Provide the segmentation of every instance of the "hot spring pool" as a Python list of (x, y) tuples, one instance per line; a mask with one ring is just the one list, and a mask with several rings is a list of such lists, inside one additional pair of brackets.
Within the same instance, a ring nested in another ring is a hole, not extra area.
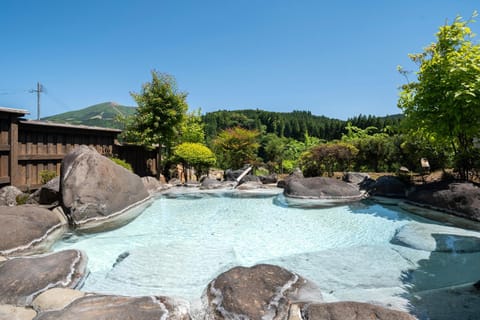
[(363, 202), (330, 208), (312, 209), (291, 208), (285, 205), (282, 195), (258, 198), (219, 197), (206, 195), (201, 197), (158, 198), (144, 213), (131, 223), (117, 230), (88, 236), (70, 236), (57, 244), (55, 250), (75, 248), (83, 250), (88, 254), (90, 274), (81, 290), (124, 295), (165, 295), (182, 297), (191, 301), (198, 300), (209, 282), (218, 274), (238, 265), (249, 266), (260, 263), (276, 264), (298, 273), (318, 285), (325, 301), (347, 300), (373, 301), (406, 309), (417, 293), (478, 281), (478, 268), (480, 261), (480, 253), (438, 252), (415, 249), (392, 243), (397, 230), (407, 224), (435, 226), (433, 222), (409, 214), (396, 207), (389, 207), (369, 202)]

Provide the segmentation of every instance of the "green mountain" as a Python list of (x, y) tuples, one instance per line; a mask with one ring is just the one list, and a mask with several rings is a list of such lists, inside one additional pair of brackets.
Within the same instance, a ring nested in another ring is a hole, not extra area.
[(136, 108), (117, 104), (113, 102), (106, 102), (98, 104), (82, 109), (63, 113), (52, 116), (42, 118), (42, 120), (60, 123), (65, 123), (75, 125), (82, 125), (102, 127), (123, 129), (123, 124), (117, 120), (117, 116), (125, 116), (134, 115)]

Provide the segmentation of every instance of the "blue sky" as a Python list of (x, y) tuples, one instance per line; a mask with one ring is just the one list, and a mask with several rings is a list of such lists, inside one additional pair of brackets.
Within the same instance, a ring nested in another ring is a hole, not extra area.
[[(327, 1), (315, 0), (203, 0), (134, 0), (69, 0), (0, 0), (0, 106), (27, 109), (36, 118), (36, 95), (28, 92), (40, 81), (47, 90), (41, 97), (43, 117), (107, 101), (128, 105), (136, 105), (129, 92), (139, 92), (142, 84), (151, 79), (150, 71), (154, 69), (175, 76), (180, 90), (188, 92), (189, 109), (202, 108), (202, 112), (229, 109), (257, 108), (274, 111), (309, 110), (314, 114), (343, 119), (360, 114), (382, 115), (400, 113), (396, 105), (399, 86), (405, 81), (396, 71), (397, 64), (413, 71), (416, 67), (409, 62), (407, 54), (419, 52), (434, 40), (439, 26), (459, 15), (467, 18), (480, 7), (478, 0)], [(480, 33), (480, 21), (471, 26), (475, 32)]]

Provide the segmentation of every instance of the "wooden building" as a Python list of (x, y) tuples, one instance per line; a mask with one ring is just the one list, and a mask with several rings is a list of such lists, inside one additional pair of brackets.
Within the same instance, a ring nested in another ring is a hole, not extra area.
[(79, 145), (87, 145), (93, 147), (101, 154), (108, 156), (118, 156), (131, 164), (135, 172), (140, 175), (149, 175), (156, 172), (156, 151), (149, 151), (139, 146), (122, 146), (118, 144), (117, 137), (121, 130), (115, 129), (64, 124), (22, 119), (28, 112), (24, 110), (5, 108), (0, 108), (0, 187), (7, 185), (13, 185), (23, 190), (30, 190), (38, 188), (41, 184), (41, 173), (46, 170), (55, 172), (59, 176), (61, 163), (65, 155)]

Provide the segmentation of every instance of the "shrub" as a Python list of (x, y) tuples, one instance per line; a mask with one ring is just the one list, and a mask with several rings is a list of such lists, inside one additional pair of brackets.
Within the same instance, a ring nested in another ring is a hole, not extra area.
[(47, 170), (43, 170), (41, 171), (40, 172), (41, 183), (44, 184), (45, 184), (57, 176), (57, 174), (55, 171)]
[(133, 169), (131, 165), (125, 161), (121, 159), (113, 157), (111, 157), (110, 160), (111, 160), (115, 163), (119, 165), (132, 172), (133, 172)]

